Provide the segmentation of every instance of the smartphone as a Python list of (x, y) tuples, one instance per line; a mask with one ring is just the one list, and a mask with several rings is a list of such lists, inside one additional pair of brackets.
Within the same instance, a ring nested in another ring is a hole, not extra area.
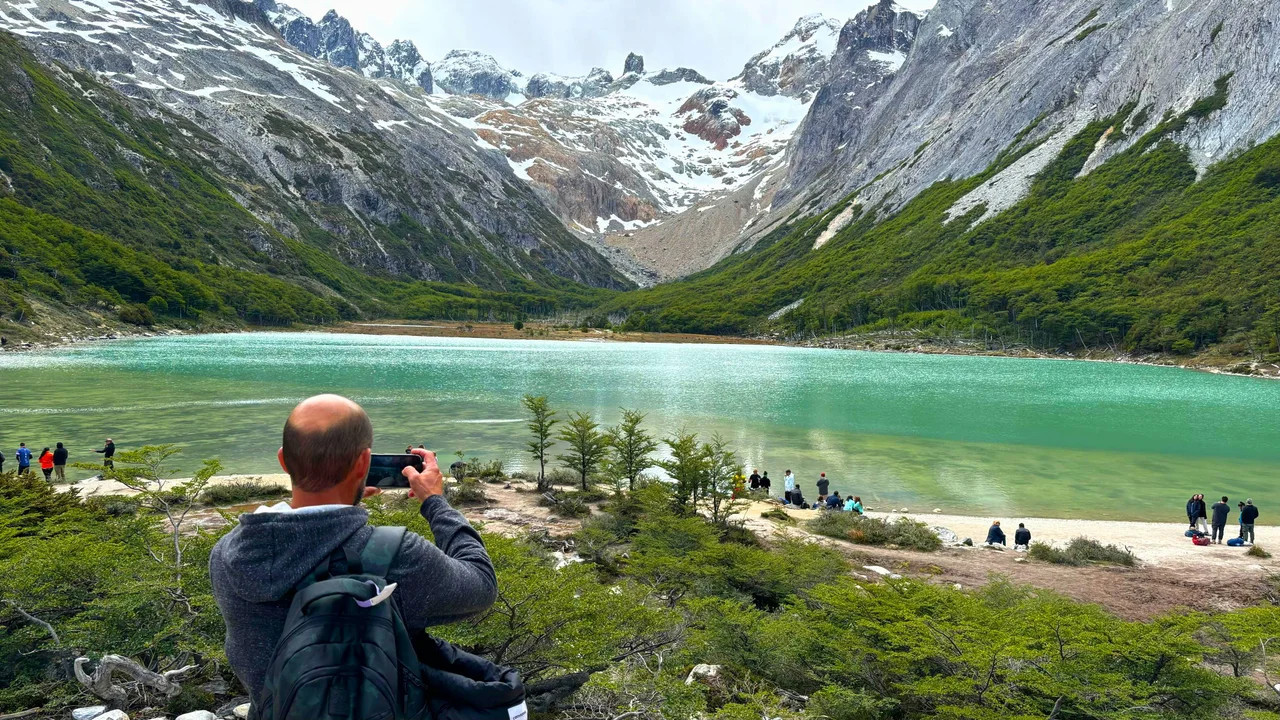
[(412, 467), (420, 473), (423, 469), (423, 459), (415, 454), (372, 454), (366, 482), (366, 487), (391, 488), (404, 488), (409, 487), (408, 479), (403, 476), (402, 471), (404, 467)]

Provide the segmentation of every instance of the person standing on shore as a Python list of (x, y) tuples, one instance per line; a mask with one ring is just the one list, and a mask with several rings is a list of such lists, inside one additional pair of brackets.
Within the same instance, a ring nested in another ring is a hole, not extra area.
[(1241, 537), (1252, 546), (1255, 542), (1255, 535), (1254, 526), (1259, 513), (1258, 509), (1253, 503), (1252, 499), (1247, 499), (1241, 514)]
[(65, 468), (68, 458), (68, 452), (63, 443), (58, 441), (53, 452), (53, 459), (54, 475), (58, 483), (66, 483)]
[(14, 455), (18, 463), (17, 474), (20, 476), (28, 474), (30, 470), (31, 452), (23, 441)]
[(818, 481), (817, 482), (818, 496), (821, 498), (826, 497), (829, 493), (829, 481), (826, 476), (825, 472), (822, 472)]
[(760, 487), (766, 495), (769, 495), (771, 487), (771, 481), (768, 476), (768, 472), (764, 471), (760, 479)]
[(1186, 510), (1190, 529), (1200, 530), (1207, 533), (1207, 527), (1202, 530), (1199, 526), (1201, 518), (1205, 516), (1205, 510), (1202, 496), (1198, 494), (1193, 494), (1187, 503)]
[(93, 452), (103, 455), (103, 464), (104, 468), (111, 469), (114, 467), (113, 462), (113, 458), (115, 450), (114, 444), (111, 438), (107, 438), (103, 448)]
[(49, 447), (44, 447), (38, 458), (39, 463), (46, 482), (52, 483), (52, 475), (54, 463), (53, 460), (53, 455)]
[(1198, 531), (1206, 535), (1209, 533), (1208, 516), (1208, 509), (1207, 502), (1203, 494), (1197, 494), (1197, 511), (1196, 526)]
[(749, 477), (749, 489), (754, 492), (760, 489), (761, 485), (760, 483), (761, 477), (758, 469), (753, 468), (751, 475)]
[(784, 474), (784, 503), (789, 504), (793, 504), (793, 495), (796, 488), (795, 478), (790, 469), (787, 469)]
[(1216, 503), (1212, 506), (1212, 541), (1218, 544), (1222, 544), (1224, 540), (1225, 526), (1230, 509), (1228, 496), (1222, 496), (1220, 501)]

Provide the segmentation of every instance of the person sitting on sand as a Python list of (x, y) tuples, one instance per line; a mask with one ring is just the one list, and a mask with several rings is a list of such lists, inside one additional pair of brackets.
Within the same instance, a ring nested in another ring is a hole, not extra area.
[(843, 504), (838, 492), (836, 491), (827, 498), (826, 503), (826, 508), (833, 510), (840, 510)]
[(1228, 496), (1222, 496), (1220, 501), (1216, 503), (1212, 506), (1212, 541), (1218, 544), (1222, 544), (1224, 540), (1225, 530), (1225, 525), (1230, 511), (1229, 500)]
[(791, 493), (791, 504), (800, 509), (808, 509), (808, 505), (804, 501), (802, 490), (797, 486)]
[(860, 515), (864, 514), (864, 508), (860, 496), (854, 496), (845, 503), (845, 511), (856, 513)]
[(1000, 521), (994, 521), (988, 533), (985, 543), (989, 546), (994, 546), (998, 545), (1002, 547), (1007, 546), (1006, 537), (1000, 526)]
[(1018, 528), (1015, 532), (1015, 542), (1014, 549), (1020, 551), (1028, 550), (1031, 542), (1031, 532), (1026, 528), (1024, 523), (1019, 523)]

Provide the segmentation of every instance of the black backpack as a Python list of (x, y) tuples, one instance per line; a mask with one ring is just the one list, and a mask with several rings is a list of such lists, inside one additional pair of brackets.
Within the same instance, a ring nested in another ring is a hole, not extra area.
[[(259, 720), (380, 720), (418, 720), (427, 717), (427, 692), (413, 640), (401, 618), (395, 595), (378, 599), (388, 588), (386, 577), (405, 533), (405, 528), (376, 527), (361, 554), (346, 549), (338, 551), (296, 586), (283, 632), (267, 669), (261, 705), (254, 708)], [(346, 560), (346, 574), (335, 575), (330, 572), (339, 556)]]
[[(375, 599), (387, 589), (386, 576), (407, 531), (402, 527), (376, 527), (362, 552), (337, 551), (297, 585), (283, 632), (266, 673), (261, 707), (254, 704), (252, 718), (270, 720), (527, 720), (523, 686), (515, 670), (501, 667), (423, 633), (411, 634), (403, 623), (394, 591), (381, 602)], [(331, 570), (338, 559), (345, 560), (346, 574), (334, 575)]]

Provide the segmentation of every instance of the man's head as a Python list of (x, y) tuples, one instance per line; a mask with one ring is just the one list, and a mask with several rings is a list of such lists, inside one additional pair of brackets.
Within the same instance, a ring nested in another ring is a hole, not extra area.
[(823, 473), (820, 473), (820, 477), (825, 478), (826, 476), (825, 472), (821, 472)]
[(106, 444), (110, 444), (113, 442), (111, 438), (106, 438), (105, 442)]
[(20, 442), (20, 447), (24, 448), (25, 446), (26, 448), (25, 442)]
[(1000, 526), (1000, 520), (999, 522), (998, 520), (993, 522), (993, 526), (997, 526), (996, 527)]
[(307, 493), (324, 493), (347, 485), (357, 502), (363, 490), (363, 481), (368, 472), (372, 441), (372, 426), (367, 414), (359, 405), (348, 399), (337, 395), (320, 395), (305, 400), (293, 409), (284, 427), (282, 445), (278, 455), (281, 466), (289, 474), (295, 490)]
[(62, 442), (58, 442), (57, 441), (56, 446), (58, 449), (62, 449), (64, 446)]
[(1025, 524), (1023, 523), (1019, 523), (1018, 527), (1021, 529), (1025, 529)]
[(1229, 500), (1228, 496), (1222, 496), (1221, 498), (1221, 502), (1225, 503), (1229, 502)]
[(1254, 504), (1252, 499), (1250, 498), (1245, 500), (1246, 505), (1252, 505)]

